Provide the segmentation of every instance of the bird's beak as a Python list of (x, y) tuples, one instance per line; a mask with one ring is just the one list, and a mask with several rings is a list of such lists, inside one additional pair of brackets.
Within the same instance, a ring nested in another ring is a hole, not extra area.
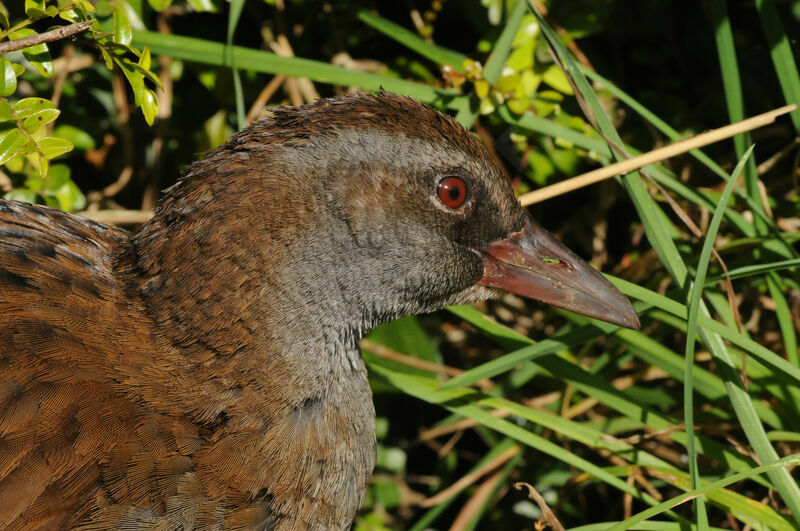
[(552, 305), (628, 328), (639, 329), (640, 325), (637, 313), (627, 298), (602, 275), (532, 220), (528, 220), (524, 229), (504, 239), (493, 242), (481, 250), (484, 261), (484, 276), (478, 281), (479, 285), (497, 288), (516, 294), (533, 298)]

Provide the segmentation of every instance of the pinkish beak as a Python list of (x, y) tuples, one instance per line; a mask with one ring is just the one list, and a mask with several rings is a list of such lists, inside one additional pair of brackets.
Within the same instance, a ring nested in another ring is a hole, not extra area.
[(484, 261), (484, 276), (478, 281), (479, 285), (497, 288), (516, 294), (532, 298), (555, 306), (631, 329), (640, 329), (640, 323), (637, 314), (629, 300), (600, 273), (558, 241), (550, 233), (529, 219), (524, 228), (505, 239), (492, 242), (480, 251)]

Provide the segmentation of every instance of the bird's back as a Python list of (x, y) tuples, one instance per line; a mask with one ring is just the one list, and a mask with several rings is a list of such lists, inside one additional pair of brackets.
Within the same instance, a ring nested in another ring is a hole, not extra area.
[[(194, 473), (194, 454), (208, 442), (200, 428), (177, 412), (155, 406), (160, 395), (163, 404), (168, 402), (167, 376), (176, 367), (156, 362), (158, 348), (144, 309), (125, 284), (134, 262), (130, 233), (55, 210), (0, 199), (0, 463), (0, 529), (24, 529), (84, 526), (97, 529), (156, 527), (173, 528), (186, 524), (215, 527), (226, 521), (236, 527), (236, 517), (227, 506), (204, 497)], [(249, 506), (239, 520), (241, 527), (265, 522), (265, 509)]]

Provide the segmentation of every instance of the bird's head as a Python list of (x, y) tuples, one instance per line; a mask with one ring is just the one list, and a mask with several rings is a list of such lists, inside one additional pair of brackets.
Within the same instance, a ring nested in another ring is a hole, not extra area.
[[(253, 254), (270, 261), (268, 274), (280, 280), (272, 282), (285, 297), (307, 305), (320, 305), (325, 312), (361, 322), (364, 328), (395, 317), (491, 298), (504, 290), (630, 328), (639, 327), (637, 315), (629, 301), (604, 277), (529, 218), (516, 199), (509, 182), (478, 140), (451, 118), (413, 100), (384, 92), (343, 96), (301, 107), (277, 109), (273, 116), (236, 135), (224, 147), (193, 167), (161, 206), (156, 218), (191, 219), (213, 202), (208, 200), (237, 188), (234, 221), (213, 221), (214, 215), (206, 215), (205, 228), (189, 222), (196, 242), (215, 242), (219, 248), (258, 247)], [(233, 226), (242, 228), (216, 240), (212, 234)], [(248, 239), (243, 235), (247, 230), (265, 235)], [(175, 224), (177, 231), (186, 230), (184, 222)]]

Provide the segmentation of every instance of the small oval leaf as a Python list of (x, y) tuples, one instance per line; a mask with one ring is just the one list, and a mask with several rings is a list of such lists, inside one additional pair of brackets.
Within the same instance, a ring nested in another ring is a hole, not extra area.
[[(51, 77), (54, 70), (52, 59), (50, 55), (48, 47), (46, 43), (42, 43), (37, 45), (27, 47), (22, 49), (23, 54), (39, 73), (45, 77)], [(36, 31), (30, 28), (22, 28), (10, 34), (9, 37), (12, 41), (31, 36), (38, 35)]]
[(23, 121), (23, 126), (28, 133), (33, 133), (41, 127), (53, 121), (59, 116), (60, 112), (58, 109), (44, 109), (31, 115)]
[(26, 142), (27, 138), (20, 129), (16, 128), (6, 133), (0, 140), (0, 164), (4, 164), (18, 153), (20, 149)]
[(25, 0), (25, 11), (28, 16), (34, 20), (48, 16), (47, 15), (45, 5), (45, 0)]
[(4, 199), (13, 200), (33, 204), (37, 204), (37, 194), (33, 191), (22, 188), (18, 188), (9, 192), (4, 195)]
[(13, 106), (17, 114), (17, 119), (22, 120), (39, 112), (50, 109), (56, 109), (56, 106), (51, 101), (44, 98), (35, 97), (21, 99)]
[(74, 145), (66, 139), (54, 137), (41, 138), (38, 143), (39, 149), (48, 160), (64, 154), (70, 151), (74, 148)]
[(114, 10), (113, 19), (113, 24), (114, 42), (126, 45), (130, 45), (132, 38), (132, 30), (127, 16), (124, 11), (124, 6), (122, 2), (119, 2)]
[(157, 114), (158, 110), (158, 101), (155, 93), (149, 89), (144, 89), (141, 105), (142, 112), (148, 125), (152, 125)]
[(12, 63), (3, 57), (0, 57), (0, 97), (11, 96), (16, 90), (17, 85), (16, 76)]
[(8, 121), (14, 119), (15, 115), (14, 111), (8, 101), (4, 99), (0, 99), (0, 121)]

